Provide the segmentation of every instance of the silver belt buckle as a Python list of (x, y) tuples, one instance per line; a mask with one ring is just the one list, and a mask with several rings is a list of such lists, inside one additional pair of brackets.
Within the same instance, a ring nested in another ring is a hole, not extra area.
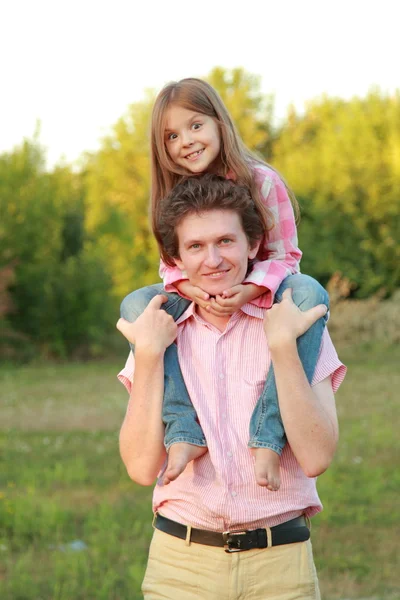
[[(234, 530), (232, 531), (227, 531), (222, 533), (224, 544), (224, 550), (228, 553), (239, 552), (243, 550), (240, 546), (241, 546), (241, 542), (240, 538), (236, 540), (231, 538), (242, 536), (247, 534), (247, 530)], [(236, 546), (231, 547), (231, 544), (236, 544)]]

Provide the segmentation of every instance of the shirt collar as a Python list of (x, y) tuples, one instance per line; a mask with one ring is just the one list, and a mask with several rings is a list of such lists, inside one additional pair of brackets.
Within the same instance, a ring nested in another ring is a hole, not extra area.
[[(243, 312), (249, 316), (254, 317), (260, 319), (264, 319), (265, 310), (249, 303), (247, 303), (240, 308), (237, 312)], [(195, 317), (195, 306), (196, 306), (194, 302), (192, 302), (183, 314), (179, 318), (176, 322), (178, 325), (182, 323), (191, 317)]]

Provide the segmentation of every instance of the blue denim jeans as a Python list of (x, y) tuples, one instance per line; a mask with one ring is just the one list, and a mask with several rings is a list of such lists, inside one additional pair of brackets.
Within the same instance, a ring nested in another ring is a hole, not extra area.
[[(271, 364), (263, 391), (253, 412), (250, 422), (250, 432), (249, 447), (256, 448), (270, 448), (280, 455), (286, 442), (286, 438), (280, 412), (274, 372)], [(319, 304), (324, 304), (329, 308), (329, 297), (326, 291), (315, 279), (303, 274), (289, 275), (279, 287), (275, 296), (275, 302), (281, 302), (284, 290), (292, 288), (292, 298), (294, 302), (303, 312)], [(315, 323), (301, 336), (297, 340), (298, 353), (308, 380), (311, 384), (320, 350), (322, 335), (328, 318), (326, 314)]]
[[(187, 390), (179, 364), (177, 347), (175, 343), (167, 348), (164, 357), (164, 393), (162, 417), (165, 427), (165, 435), (164, 442), (167, 449), (174, 443), (185, 442), (199, 446), (208, 446)], [(176, 321), (192, 302), (183, 298), (176, 293), (166, 293), (162, 284), (155, 284), (135, 291), (125, 297), (121, 305), (121, 316), (132, 323), (138, 318), (153, 297), (159, 294), (165, 294), (169, 299), (162, 306)], [(130, 344), (132, 350), (134, 353), (134, 346)]]
[[(179, 364), (176, 343), (167, 348), (164, 359), (164, 395), (162, 419), (165, 425), (165, 445), (167, 449), (174, 443), (185, 442), (200, 446), (207, 446), (206, 441), (198, 420), (196, 412), (190, 400)], [(286, 442), (284, 430), (281, 418), (273, 369), (271, 364), (264, 388), (251, 417), (249, 447), (269, 448), (280, 454)], [(177, 294), (164, 292), (162, 284), (156, 284), (133, 292), (124, 299), (121, 305), (121, 316), (132, 323), (142, 313), (151, 299), (156, 295), (162, 293), (168, 297), (168, 301), (162, 307), (177, 320), (191, 303)], [(329, 307), (328, 294), (318, 282), (309, 276), (299, 274), (287, 277), (282, 283), (275, 296), (277, 302), (281, 301), (284, 289), (292, 288), (293, 301), (304, 311), (318, 304), (324, 303)], [(327, 317), (325, 316), (317, 321), (306, 333), (297, 340), (298, 350), (307, 378), (311, 382), (318, 358), (322, 335)]]

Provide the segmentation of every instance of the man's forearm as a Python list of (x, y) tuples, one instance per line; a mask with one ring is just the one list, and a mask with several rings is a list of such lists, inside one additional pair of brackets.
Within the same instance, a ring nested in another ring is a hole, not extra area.
[[(338, 435), (337, 421), (335, 411), (330, 409), (329, 402), (325, 404), (316, 394), (309, 384), (298, 354), (296, 343), (292, 342), (271, 351), (275, 375), (281, 414), (287, 438), (292, 450), (305, 473), (310, 477), (319, 475), (329, 466), (335, 451)], [(334, 406), (333, 394), (328, 380), (325, 384), (325, 389)]]
[(135, 356), (135, 372), (131, 395), (130, 407), (122, 426), (120, 433), (120, 452), (123, 461), (131, 478), (141, 485), (152, 485), (161, 467), (166, 455), (164, 447), (164, 426), (162, 420), (162, 407), (164, 387), (164, 368), (163, 363), (164, 353), (157, 354), (148, 351), (144, 352), (137, 349)]

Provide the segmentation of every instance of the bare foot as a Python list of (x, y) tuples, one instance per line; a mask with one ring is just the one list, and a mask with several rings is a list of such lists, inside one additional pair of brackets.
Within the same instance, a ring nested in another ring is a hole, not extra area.
[(252, 452), (255, 459), (255, 474), (258, 485), (264, 486), (271, 491), (277, 491), (280, 486), (280, 458), (278, 454), (272, 450), (267, 448), (253, 448)]
[(169, 448), (168, 455), (168, 463), (164, 474), (162, 477), (162, 484), (166, 485), (177, 478), (184, 470), (188, 463), (204, 455), (207, 451), (207, 447), (197, 446), (187, 443), (175, 443)]

